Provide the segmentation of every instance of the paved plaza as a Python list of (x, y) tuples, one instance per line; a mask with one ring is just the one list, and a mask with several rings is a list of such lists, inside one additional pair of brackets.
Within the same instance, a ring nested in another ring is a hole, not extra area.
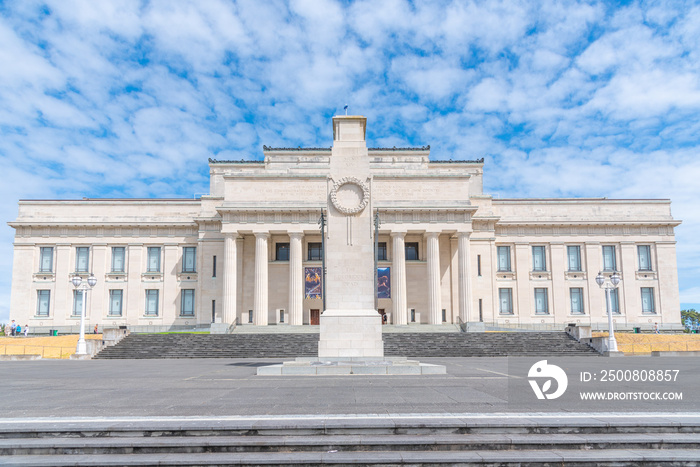
[[(665, 404), (635, 401), (603, 403), (577, 400), (581, 384), (576, 378), (581, 371), (607, 365), (635, 369), (663, 365), (666, 359), (640, 358), (613, 359), (596, 357), (561, 360), (569, 376), (568, 400), (563, 396), (561, 402), (536, 400), (527, 383), (527, 370), (538, 357), (528, 359), (498, 358), (424, 358), (420, 361), (447, 365), (447, 375), (413, 376), (372, 376), (272, 377), (255, 375), (258, 366), (282, 362), (278, 359), (203, 359), (62, 361), (52, 360), (2, 362), (3, 376), (0, 387), (4, 400), (2, 418), (59, 417), (251, 416), (292, 415), (510, 413), (559, 412), (648, 412), (661, 411), (676, 413), (697, 412), (700, 407), (700, 396), (692, 389), (700, 384), (700, 364), (694, 358), (678, 358), (670, 360), (679, 372), (678, 381), (648, 388), (654, 391), (683, 391), (683, 400)], [(631, 384), (615, 383), (615, 390), (639, 390)]]

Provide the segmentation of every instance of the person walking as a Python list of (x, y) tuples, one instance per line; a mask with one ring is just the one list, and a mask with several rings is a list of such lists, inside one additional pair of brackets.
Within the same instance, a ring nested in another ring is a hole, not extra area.
[(11, 323), (11, 336), (15, 336), (16, 332), (17, 325), (15, 322), (15, 320), (12, 320)]
[(25, 324), (24, 329), (24, 337), (27, 337), (28, 335), (28, 325)]

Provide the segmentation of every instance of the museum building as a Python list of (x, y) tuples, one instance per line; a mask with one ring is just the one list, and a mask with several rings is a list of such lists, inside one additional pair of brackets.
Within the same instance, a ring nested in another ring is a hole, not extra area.
[[(365, 234), (373, 240), (377, 268), (376, 307), (388, 324), (409, 325), (452, 323), (483, 330), (484, 326), (560, 329), (572, 322), (607, 329), (607, 306), (604, 290), (595, 282), (599, 271), (608, 276), (618, 270), (623, 280), (610, 294), (615, 326), (676, 328), (680, 321), (674, 228), (681, 223), (671, 216), (670, 200), (618, 200), (603, 198), (557, 199), (498, 199), (483, 192), (484, 160), (430, 160), (430, 146), (413, 148), (366, 148), (366, 118), (357, 116), (334, 116), (332, 148), (263, 148), (263, 160), (225, 161), (210, 159), (210, 193), (198, 199), (128, 199), (20, 200), (18, 218), (10, 223), (15, 232), (10, 318), (37, 331), (77, 329), (83, 307), (83, 292), (74, 289), (71, 279), (76, 273), (85, 279), (93, 273), (98, 283), (87, 293), (86, 318), (91, 327), (126, 326), (135, 331), (205, 328), (211, 325), (317, 325), (324, 308), (324, 254), (322, 219), (332, 207), (347, 214), (348, 232), (323, 231), (324, 236), (350, 235), (353, 215), (345, 206), (359, 206), (370, 211), (375, 223)], [(357, 155), (369, 159), (370, 176), (362, 180), (352, 177), (333, 180), (328, 169), (334, 150), (359, 125), (362, 136)]]

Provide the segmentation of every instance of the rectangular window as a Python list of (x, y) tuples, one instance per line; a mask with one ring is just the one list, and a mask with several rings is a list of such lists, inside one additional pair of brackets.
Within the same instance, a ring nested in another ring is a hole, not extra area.
[(387, 246), (386, 242), (378, 242), (377, 260), (380, 261), (386, 261), (387, 259)]
[(112, 251), (111, 272), (116, 273), (121, 273), (125, 272), (125, 247), (112, 247)]
[(39, 271), (48, 273), (53, 272), (53, 247), (40, 247), (40, 264)]
[(651, 264), (651, 260), (650, 245), (639, 245), (638, 249), (639, 271), (651, 271), (652, 269)]
[(571, 310), (571, 314), (584, 314), (583, 299), (583, 288), (571, 288), (570, 291)]
[(253, 323), (253, 310), (249, 310), (248, 313), (248, 323)]
[(616, 271), (616, 263), (615, 250), (615, 246), (611, 245), (605, 245), (602, 247), (603, 251), (603, 267), (604, 271)]
[(497, 246), (498, 266), (498, 272), (511, 272), (511, 263), (510, 246)]
[(411, 322), (416, 322), (416, 311), (415, 309), (411, 309)]
[(290, 243), (276, 243), (276, 261), (289, 261), (290, 255)]
[(159, 300), (159, 290), (149, 289), (151, 290), (146, 290), (146, 297), (145, 316), (158, 316)]
[(76, 247), (76, 272), (88, 272), (89, 264), (89, 247)]
[(161, 272), (161, 247), (148, 247), (147, 252), (147, 272)]
[(446, 309), (442, 309), (442, 322), (446, 322), (447, 321), (446, 318)]
[(122, 316), (122, 306), (123, 290), (119, 289), (120, 290), (109, 290), (109, 316)]
[(477, 255), (477, 274), (478, 276), (482, 276), (481, 269), (481, 255)]
[(548, 309), (547, 288), (535, 288), (535, 310), (536, 314), (547, 314), (549, 313)]
[(212, 269), (212, 277), (215, 278), (217, 277), (217, 258), (214, 254), (213, 258)]
[(651, 314), (655, 314), (654, 289), (646, 287), (641, 288), (642, 302), (642, 313)]
[(36, 316), (43, 317), (49, 317), (50, 301), (50, 290), (37, 290), (37, 305)]
[(307, 259), (310, 261), (319, 261), (323, 259), (322, 243), (308, 243), (308, 254)]
[(83, 308), (83, 290), (73, 290), (73, 299), (72, 316), (81, 316)]
[(513, 314), (512, 297), (512, 288), (499, 288), (499, 314)]
[(195, 289), (183, 289), (181, 293), (181, 316), (194, 316), (194, 303)]
[(183, 251), (182, 270), (183, 273), (196, 273), (196, 247), (183, 247)]
[(409, 261), (410, 259), (415, 261), (419, 260), (419, 247), (417, 242), (413, 242), (409, 243), (405, 243), (405, 260)]
[(533, 260), (533, 271), (546, 271), (545, 250), (545, 246), (532, 246)]
[(580, 246), (567, 246), (568, 267), (568, 271), (577, 272), (581, 271), (581, 263)]
[[(612, 306), (612, 313), (615, 314), (620, 314), (618, 289), (614, 289), (610, 290), (610, 299)], [(608, 309), (607, 304), (607, 298), (606, 301), (606, 314)]]

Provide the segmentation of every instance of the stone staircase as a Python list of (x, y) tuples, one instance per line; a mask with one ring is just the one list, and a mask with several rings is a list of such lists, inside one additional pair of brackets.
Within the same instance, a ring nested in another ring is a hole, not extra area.
[(222, 334), (218, 335), (196, 334), (181, 334), (131, 334), (116, 345), (103, 350), (94, 358), (129, 359), (192, 358), (292, 358), (299, 356), (317, 356), (318, 334)]
[(0, 427), (0, 464), (18, 466), (146, 466), (217, 465), (455, 465), (532, 466), (572, 465), (583, 466), (684, 466), (697, 465), (700, 446), (700, 419), (676, 417), (663, 418), (627, 417), (615, 414), (582, 418), (573, 414), (484, 416), (464, 414), (464, 417), (432, 417), (400, 418), (385, 417), (267, 418), (227, 418), (191, 420), (184, 419), (72, 421), (58, 423), (54, 420), (22, 422)]
[(385, 354), (412, 357), (492, 357), (505, 356), (598, 355), (598, 353), (587, 345), (580, 343), (563, 332), (501, 332), (497, 333), (451, 333), (435, 334), (425, 333), (387, 334), (383, 335), (385, 346)]
[[(106, 359), (202, 358), (288, 358), (317, 356), (318, 334), (303, 333), (299, 334), (241, 334), (218, 335), (194, 334), (133, 334), (123, 339), (119, 344), (102, 350), (95, 358)], [(386, 356), (423, 357), (482, 357), (501, 356), (598, 355), (595, 351), (571, 338), (563, 332), (491, 333), (423, 333), (388, 333), (383, 336)]]

